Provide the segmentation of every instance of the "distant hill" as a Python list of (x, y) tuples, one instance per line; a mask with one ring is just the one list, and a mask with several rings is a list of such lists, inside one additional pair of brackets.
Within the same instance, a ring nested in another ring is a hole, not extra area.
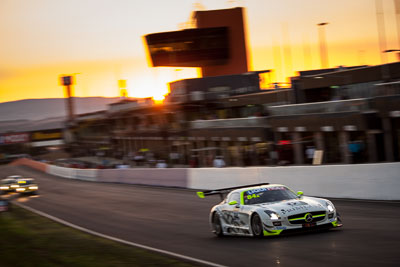
[[(22, 120), (39, 120), (57, 117), (65, 117), (67, 113), (65, 99), (59, 98), (51, 98), (47, 99), (31, 99), (8, 102), (0, 103), (0, 122)], [(98, 97), (74, 97), (74, 108), (76, 114), (80, 114), (93, 112), (107, 109), (109, 104), (120, 101), (119, 97), (112, 98)]]

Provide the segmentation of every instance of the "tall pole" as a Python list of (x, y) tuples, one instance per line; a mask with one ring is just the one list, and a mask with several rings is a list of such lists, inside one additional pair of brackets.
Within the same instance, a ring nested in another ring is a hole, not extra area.
[(74, 119), (74, 110), (72, 97), (72, 90), (71, 85), (67, 85), (65, 86), (67, 97), (67, 105), (68, 115), (68, 119), (71, 123)]
[(304, 64), (304, 68), (307, 69), (311, 69), (312, 67), (312, 55), (310, 46), (308, 36), (307, 37), (304, 33), (303, 35), (303, 50)]
[(386, 37), (384, 20), (383, 5), (382, 0), (375, 0), (376, 8), (377, 23), (378, 29), (379, 45), (380, 49), (381, 63), (383, 64), (387, 63), (387, 54), (382, 52), (387, 50), (386, 45)]
[(285, 78), (289, 78), (293, 75), (292, 73), (293, 69), (292, 64), (292, 57), (290, 41), (289, 36), (288, 28), (288, 24), (287, 23), (283, 23), (282, 25), (283, 41), (284, 60), (285, 64), (286, 74), (287, 77)]
[(279, 75), (284, 77), (284, 72), (282, 69), (282, 68), (281, 48), (278, 42), (276, 41), (274, 37), (272, 39), (273, 57), (274, 64), (275, 70), (275, 82), (278, 83), (280, 78)]
[(72, 123), (74, 119), (74, 115), (73, 98), (72, 100), (73, 95), (72, 90), (72, 86), (74, 82), (73, 80), (73, 76), (61, 76), (61, 85), (65, 86), (65, 93), (67, 105), (68, 122)]
[(118, 80), (118, 86), (120, 90), (120, 95), (122, 99), (126, 99), (127, 97), (127, 81), (123, 79), (119, 79), (121, 80)]
[(72, 88), (74, 83), (73, 76), (71, 75), (64, 75), (60, 76), (60, 83), (65, 89), (66, 106), (67, 112), (67, 120), (65, 125), (64, 134), (64, 139), (67, 145), (68, 144), (72, 144), (74, 141), (73, 125), (74, 123), (74, 116), (73, 95)]
[[(396, 19), (397, 31), (398, 45), (399, 50), (400, 48), (400, 0), (394, 0), (395, 11)], [(399, 61), (399, 58), (398, 59)]]
[(323, 27), (329, 23), (326, 22), (321, 23), (317, 24), (318, 28), (319, 41), (320, 53), (321, 64), (321, 68), (328, 68), (329, 66), (328, 58), (328, 54), (326, 40), (325, 31), (325, 27)]

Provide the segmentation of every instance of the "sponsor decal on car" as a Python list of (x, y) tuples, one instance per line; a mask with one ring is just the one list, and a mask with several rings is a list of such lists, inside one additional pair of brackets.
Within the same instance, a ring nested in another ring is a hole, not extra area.
[(290, 213), (294, 211), (307, 210), (311, 209), (310, 208), (310, 206), (295, 206), (295, 207), (288, 209), (281, 209), (282, 214)]
[(292, 206), (303, 205), (310, 205), (306, 202), (302, 201), (298, 201), (296, 202), (291, 202), (285, 204)]
[(253, 194), (267, 191), (267, 188), (257, 188), (255, 189), (254, 189), (246, 191), (247, 196), (248, 195), (252, 195)]

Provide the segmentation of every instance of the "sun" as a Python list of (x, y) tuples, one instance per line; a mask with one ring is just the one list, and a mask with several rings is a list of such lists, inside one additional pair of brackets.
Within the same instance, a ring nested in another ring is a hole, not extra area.
[(153, 95), (152, 98), (154, 100), (155, 104), (162, 104), (165, 98), (165, 95), (159, 94), (155, 94), (157, 95)]
[(162, 104), (166, 97), (170, 92), (170, 83), (178, 80), (198, 77), (199, 75), (196, 68), (175, 69), (171, 68), (160, 68), (154, 69), (148, 68), (150, 69), (142, 69), (140, 73), (131, 74), (125, 75), (124, 79), (128, 80), (127, 81), (127, 92), (129, 97), (140, 98), (151, 98), (158, 104)]

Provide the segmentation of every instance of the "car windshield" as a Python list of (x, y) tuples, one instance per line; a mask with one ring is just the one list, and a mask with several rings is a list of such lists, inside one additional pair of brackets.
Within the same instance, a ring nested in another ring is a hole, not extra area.
[(286, 187), (282, 186), (277, 186), (273, 187), (257, 188), (249, 190), (248, 190), (243, 193), (243, 196), (244, 204), (247, 205), (266, 203), (279, 201), (286, 200), (296, 199), (298, 196), (292, 191)]
[(32, 184), (34, 182), (31, 180), (19, 180), (18, 183), (20, 186)]
[(8, 185), (11, 184), (16, 183), (16, 181), (15, 180), (7, 179), (8, 180), (4, 180), (0, 183)]
[(11, 175), (13, 176), (8, 176), (7, 179), (22, 179), (23, 177), (19, 175)]

